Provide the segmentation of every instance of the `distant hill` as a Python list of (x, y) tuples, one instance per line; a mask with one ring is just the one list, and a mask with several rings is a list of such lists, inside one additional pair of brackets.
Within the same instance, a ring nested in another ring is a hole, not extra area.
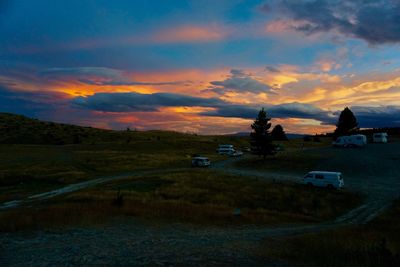
[(60, 123), (48, 122), (30, 118), (20, 115), (5, 113), (0, 113), (0, 144), (33, 144), (56, 145), (79, 144), (101, 144), (105, 143), (122, 144), (130, 144), (157, 141), (157, 147), (164, 146), (167, 142), (170, 146), (179, 147), (183, 147), (192, 146), (193, 142), (198, 142), (215, 143), (215, 147), (219, 143), (233, 143), (236, 145), (248, 142), (245, 138), (230, 136), (202, 136), (197, 134), (176, 132), (172, 131), (156, 130), (143, 131), (125, 130), (121, 131), (93, 128)]
[(41, 121), (36, 119), (32, 119), (21, 115), (6, 113), (0, 113), (0, 143), (27, 144), (66, 144), (81, 143), (96, 136), (97, 137), (102, 136), (103, 138), (108, 135), (111, 131), (65, 124)]

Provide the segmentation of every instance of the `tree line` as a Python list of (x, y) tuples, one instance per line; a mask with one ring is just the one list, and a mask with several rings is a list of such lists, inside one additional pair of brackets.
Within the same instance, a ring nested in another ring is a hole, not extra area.
[[(252, 132), (250, 134), (250, 141), (251, 149), (252, 153), (261, 156), (265, 157), (269, 155), (275, 155), (277, 152), (277, 146), (272, 141), (284, 141), (288, 139), (284, 130), (282, 126), (278, 124), (274, 127), (272, 131), (270, 132), (272, 125), (270, 122), (271, 118), (267, 117), (267, 112), (262, 108), (259, 112), (255, 120), (251, 125)], [(347, 107), (340, 113), (335, 131), (333, 133), (334, 140), (335, 139), (341, 136), (349, 135), (357, 133), (359, 130), (358, 123), (356, 118), (352, 111)]]

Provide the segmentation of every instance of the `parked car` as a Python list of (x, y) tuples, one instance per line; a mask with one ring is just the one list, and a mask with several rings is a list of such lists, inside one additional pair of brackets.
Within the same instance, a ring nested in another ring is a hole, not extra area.
[(388, 134), (383, 132), (381, 133), (374, 133), (373, 136), (373, 142), (376, 143), (387, 143), (388, 139), (387, 141)]
[(365, 135), (360, 134), (356, 134), (356, 135), (347, 136), (343, 136), (339, 137), (333, 142), (332, 143), (333, 146), (340, 147), (362, 147), (366, 145), (367, 143), (367, 139)]
[(334, 188), (338, 189), (343, 187), (344, 183), (341, 172), (316, 171), (312, 171), (308, 173), (303, 177), (302, 183), (306, 185), (313, 186), (321, 187)]
[(203, 157), (199, 156), (200, 157), (196, 157), (192, 158), (192, 167), (206, 167), (210, 166), (211, 162), (210, 161), (207, 157)]
[(238, 150), (234, 150), (233, 152), (229, 152), (228, 155), (232, 157), (239, 157), (243, 155), (243, 152)]
[(229, 153), (233, 153), (235, 150), (233, 146), (234, 145), (226, 144), (221, 144), (223, 145), (219, 145), (216, 151), (217, 151), (218, 154), (223, 155), (228, 155)]

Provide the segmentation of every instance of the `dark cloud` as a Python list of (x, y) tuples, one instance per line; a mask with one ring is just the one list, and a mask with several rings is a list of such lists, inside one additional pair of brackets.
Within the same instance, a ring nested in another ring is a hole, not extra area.
[[(143, 94), (137, 93), (97, 93), (91, 96), (74, 98), (71, 103), (75, 106), (92, 110), (108, 112), (151, 112), (158, 111), (160, 107), (164, 107), (185, 106), (190, 107), (197, 106), (214, 108), (214, 110), (200, 113), (200, 115), (206, 116), (231, 117), (250, 119), (254, 119), (262, 106), (232, 104), (216, 98), (201, 98), (178, 94), (164, 93)], [(336, 117), (332, 117), (331, 113), (310, 104), (295, 103), (290, 103), (275, 105), (263, 105), (266, 109), (269, 116), (273, 118), (293, 118), (314, 119), (325, 123), (334, 124), (336, 121)]]
[[(77, 97), (71, 100), (66, 94), (46, 91), (34, 92), (13, 91), (0, 85), (0, 112), (8, 112), (22, 114), (27, 116), (73, 123), (86, 124), (90, 121), (95, 121), (99, 119), (90, 111), (119, 112), (157, 112), (162, 107), (186, 106), (191, 107), (196, 106), (213, 108), (214, 110), (200, 113), (200, 115), (211, 117), (231, 117), (249, 119), (254, 120), (262, 106), (271, 118), (288, 118), (313, 119), (327, 125), (336, 125), (340, 111), (331, 112), (320, 108), (314, 105), (295, 102), (275, 105), (242, 105), (232, 104), (216, 98), (202, 98), (178, 94), (164, 93), (145, 94), (135, 93), (99, 93), (86, 97)], [(385, 127), (400, 127), (400, 106), (391, 105), (375, 107), (363, 106), (356, 106), (350, 107), (362, 128)], [(87, 111), (83, 113), (78, 110)]]
[[(267, 112), (266, 114), (272, 118), (288, 118), (311, 119), (319, 121), (324, 125), (334, 125), (336, 124), (341, 111), (330, 112), (311, 104), (295, 103), (289, 103), (274, 105), (263, 105)], [(369, 107), (355, 106), (351, 108), (359, 123), (359, 126), (363, 128), (392, 127), (400, 127), (400, 106), (391, 106)], [(224, 106), (220, 106), (213, 111), (203, 112), (202, 115), (207, 116), (230, 117), (234, 117), (248, 119), (255, 119), (261, 107), (238, 105), (228, 105)]]
[(359, 126), (363, 128), (392, 127), (396, 126), (400, 128), (400, 106), (395, 106), (391, 105), (389, 106), (369, 107), (355, 106), (350, 108), (355, 115), (359, 123)]
[(123, 112), (142, 111), (147, 112), (152, 111), (156, 111), (161, 107), (185, 106), (190, 107), (196, 106), (205, 107), (217, 107), (222, 105), (226, 105), (226, 102), (216, 98), (206, 98), (194, 97), (180, 94), (164, 93), (143, 94), (131, 92), (125, 93), (97, 93), (93, 95), (85, 97), (78, 97), (73, 99), (72, 103), (77, 106), (93, 110), (111, 112)]
[(272, 66), (266, 66), (265, 69), (266, 71), (276, 73), (280, 72), (281, 71), (277, 68)]
[(272, 87), (264, 83), (257, 80), (251, 75), (246, 73), (242, 70), (232, 69), (230, 72), (231, 75), (226, 79), (222, 81), (213, 81), (209, 83), (213, 86), (206, 91), (212, 91), (222, 95), (228, 92), (234, 92), (243, 93), (247, 92), (254, 93), (265, 93), (269, 92), (269, 93), (273, 92)]
[(123, 81), (119, 80), (103, 81), (98, 81), (87, 79), (79, 79), (78, 81), (89, 85), (112, 86), (120, 86), (139, 85), (151, 85), (155, 86), (166, 85), (176, 85), (185, 83), (183, 81), (171, 82), (162, 82), (158, 83), (146, 82)]
[(331, 113), (316, 106), (311, 104), (306, 104), (295, 102), (293, 103), (288, 103), (276, 105), (271, 107), (269, 111), (272, 117), (283, 118), (294, 118), (313, 119), (325, 122), (331, 121)]
[(386, 1), (380, 0), (376, 1), (366, 0), (340, 0), (336, 1), (320, 0), (282, 0), (278, 2), (278, 10), (280, 10), (280, 15), (299, 22), (291, 26), (296, 30), (309, 34), (332, 31), (339, 32), (345, 35), (365, 40), (371, 44), (396, 43), (400, 41), (400, 1)]
[(57, 92), (51, 92), (45, 91), (39, 92), (35, 92), (13, 91), (1, 85), (0, 86), (0, 112), (4, 112), (15, 113), (24, 115), (32, 117), (37, 117), (38, 114), (48, 113), (52, 113), (61, 108), (65, 106), (69, 105), (65, 94)]
[[(288, 103), (276, 105), (262, 105), (266, 110), (268, 115), (272, 118), (294, 118), (313, 119), (318, 120), (322, 122), (332, 124), (332, 114), (329, 112), (310, 104), (304, 104), (295, 102), (293, 103)], [(249, 119), (254, 119), (257, 115), (261, 107), (262, 106), (229, 105), (218, 107), (215, 111), (203, 112), (202, 115), (210, 116), (231, 117), (235, 117)]]
[(164, 85), (174, 85), (186, 83), (189, 81), (158, 82), (157, 83), (151, 82), (138, 82), (127, 76), (131, 76), (127, 72), (115, 69), (102, 67), (77, 67), (75, 68), (53, 68), (45, 70), (40, 73), (41, 76), (51, 80), (70, 79), (74, 79), (80, 82), (90, 85), (97, 85), (118, 86), (141, 85), (153, 85), (157, 86)]

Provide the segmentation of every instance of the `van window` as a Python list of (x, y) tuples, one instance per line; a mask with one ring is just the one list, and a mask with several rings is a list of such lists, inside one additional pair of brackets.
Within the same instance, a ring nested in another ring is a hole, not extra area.
[(317, 179), (324, 179), (324, 176), (320, 174), (316, 174), (315, 177)]
[(342, 176), (340, 174), (338, 178), (340, 179), (338, 180), (342, 180)]

